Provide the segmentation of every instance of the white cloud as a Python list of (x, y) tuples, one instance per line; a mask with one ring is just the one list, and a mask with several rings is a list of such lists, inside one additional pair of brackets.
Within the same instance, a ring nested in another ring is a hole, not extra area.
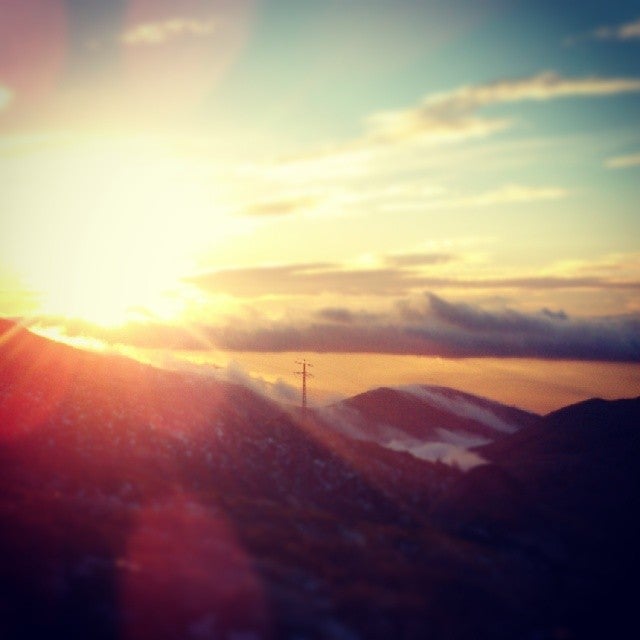
[(632, 154), (608, 158), (605, 162), (605, 166), (609, 168), (626, 168), (640, 166), (640, 153)]
[(393, 441), (386, 446), (391, 450), (408, 452), (415, 457), (431, 462), (439, 461), (466, 472), (475, 467), (484, 464), (488, 464), (486, 460), (476, 453), (455, 445), (443, 442), (430, 442), (410, 441), (404, 440)]
[[(343, 189), (325, 210), (349, 211), (357, 204), (362, 206), (372, 192), (371, 184), (384, 185), (375, 191), (384, 191), (385, 180), (405, 175), (423, 175), (427, 167), (432, 175), (443, 174), (443, 168), (459, 177), (462, 165), (487, 166), (490, 162), (497, 172), (506, 173), (523, 162), (534, 152), (542, 162), (542, 149), (547, 153), (559, 143), (559, 137), (497, 142), (492, 146), (478, 145), (465, 149), (452, 143), (491, 138), (500, 132), (514, 128), (518, 123), (518, 105), (527, 102), (539, 103), (564, 98), (593, 98), (640, 92), (640, 77), (565, 77), (553, 72), (541, 72), (531, 76), (457, 87), (444, 92), (427, 94), (421, 102), (396, 110), (370, 112), (364, 120), (363, 134), (327, 146), (243, 165), (237, 177), (262, 182), (270, 195), (275, 187), (305, 189)], [(442, 184), (428, 184), (429, 194), (423, 188), (413, 199), (404, 187), (401, 193), (377, 193), (373, 203), (377, 209), (423, 209), (427, 199), (443, 192)], [(506, 202), (560, 198), (567, 194), (562, 189), (528, 194), (519, 186), (490, 196)], [(425, 145), (438, 146), (439, 153), (424, 153)], [(449, 143), (447, 152), (440, 149)]]
[(420, 107), (405, 110), (381, 112), (374, 114), (367, 119), (370, 136), (375, 140), (381, 142), (401, 142), (417, 140), (435, 142), (441, 142), (454, 141), (458, 139), (482, 138), (508, 128), (511, 124), (510, 119), (498, 118), (482, 118), (453, 113), (437, 115), (426, 109)]
[(215, 31), (217, 24), (215, 20), (201, 20), (190, 18), (175, 17), (161, 21), (141, 23), (126, 31), (122, 36), (122, 41), (128, 45), (158, 45), (184, 37), (203, 37), (209, 35)]
[[(454, 393), (453, 398), (450, 394), (444, 393), (440, 390), (420, 385), (408, 385), (400, 388), (404, 391), (424, 400), (438, 407), (461, 417), (477, 421), (502, 433), (514, 433), (519, 427), (505, 421), (488, 408), (484, 407), (461, 394)], [(471, 435), (471, 444), (467, 442), (454, 442), (454, 444), (464, 444), (464, 446), (475, 446), (489, 441), (481, 438), (481, 442), (476, 442), (477, 436)]]
[(365, 419), (357, 410), (341, 404), (318, 408), (318, 414), (331, 428), (353, 439), (374, 442), (381, 446), (394, 451), (406, 452), (417, 458), (431, 462), (439, 461), (465, 472), (488, 461), (468, 448), (487, 443), (489, 440), (471, 435), (459, 434), (443, 429), (436, 429), (436, 439), (423, 440), (409, 435), (398, 427)]
[(509, 127), (512, 121), (504, 118), (486, 117), (478, 114), (482, 108), (495, 105), (528, 101), (544, 101), (567, 97), (603, 96), (634, 92), (640, 92), (640, 78), (615, 77), (611, 78), (592, 76), (580, 78), (566, 78), (554, 72), (543, 72), (533, 76), (517, 79), (501, 80), (485, 84), (464, 86), (451, 91), (427, 95), (417, 107), (375, 113), (367, 119), (370, 138), (380, 142), (398, 142), (415, 140), (430, 141), (483, 137)]

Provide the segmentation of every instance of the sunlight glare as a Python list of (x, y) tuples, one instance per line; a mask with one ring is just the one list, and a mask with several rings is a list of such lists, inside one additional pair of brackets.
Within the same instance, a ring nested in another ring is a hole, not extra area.
[(181, 280), (193, 267), (196, 250), (225, 236), (227, 223), (224, 208), (216, 197), (215, 188), (186, 165), (184, 160), (137, 142), (119, 143), (109, 141), (42, 152), (22, 169), (44, 177), (29, 191), (13, 192), (13, 203), (18, 213), (9, 231), (13, 237), (13, 260), (34, 292), (38, 294), (42, 314), (82, 319), (106, 326), (118, 325), (135, 316), (174, 318), (182, 311)]

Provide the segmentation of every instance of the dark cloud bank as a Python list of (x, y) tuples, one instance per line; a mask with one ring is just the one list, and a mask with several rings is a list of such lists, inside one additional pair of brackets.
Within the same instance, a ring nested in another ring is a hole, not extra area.
[(561, 311), (542, 310), (534, 313), (524, 313), (510, 309), (487, 310), (464, 303), (453, 303), (428, 293), (421, 304), (400, 303), (392, 312), (385, 314), (355, 312), (345, 308), (330, 308), (315, 312), (305, 320), (290, 320), (268, 321), (235, 319), (218, 325), (183, 327), (155, 324), (131, 324), (119, 329), (101, 329), (82, 323), (65, 323), (64, 330), (70, 335), (90, 335), (111, 343), (119, 343), (146, 348), (205, 350), (214, 348), (231, 351), (276, 352), (283, 351), (368, 353), (435, 356), (452, 358), (479, 357), (526, 358), (615, 362), (640, 362), (640, 314), (592, 318), (571, 318)]

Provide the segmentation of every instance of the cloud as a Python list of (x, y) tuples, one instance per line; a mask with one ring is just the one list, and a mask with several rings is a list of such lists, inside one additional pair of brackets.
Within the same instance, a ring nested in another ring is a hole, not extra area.
[(489, 442), (487, 438), (481, 438), (470, 434), (464, 435), (459, 432), (454, 433), (445, 429), (436, 429), (435, 440), (418, 439), (410, 436), (404, 431), (394, 426), (365, 419), (357, 410), (342, 403), (318, 408), (318, 413), (329, 427), (353, 439), (372, 442), (391, 450), (407, 452), (418, 458), (434, 462), (439, 461), (466, 471), (475, 466), (486, 463), (485, 459), (468, 449)]
[(322, 293), (333, 292), (355, 295), (392, 295), (407, 288), (405, 280), (407, 274), (401, 269), (387, 268), (350, 269), (336, 263), (302, 263), (298, 264), (258, 267), (223, 269), (193, 277), (188, 281), (207, 291), (241, 297), (251, 297), (277, 295), (306, 295), (315, 296)]
[(568, 190), (558, 187), (531, 187), (517, 184), (513, 184), (472, 196), (451, 200), (448, 206), (482, 207), (503, 204), (517, 204), (541, 201), (556, 200), (568, 196)]
[(640, 18), (638, 18), (633, 21), (613, 26), (602, 26), (593, 31), (587, 36), (589, 39), (626, 41), (634, 39), (640, 39)]
[(608, 318), (571, 319), (565, 314), (549, 314), (547, 310), (532, 314), (526, 314), (510, 309), (494, 312), (487, 311), (464, 303), (451, 303), (431, 293), (428, 297), (428, 309), (424, 317), (431, 320), (436, 328), (429, 326), (416, 329), (417, 333), (430, 340), (437, 339), (440, 344), (448, 344), (452, 355), (464, 356), (487, 353), (497, 356), (512, 357), (532, 357), (548, 359), (564, 359), (619, 361), (640, 361), (640, 316), (623, 316)]
[(0, 84), (0, 111), (6, 109), (12, 101), (14, 97), (13, 91), (8, 87), (4, 85)]
[(626, 168), (640, 166), (640, 153), (618, 156), (610, 158), (605, 161), (605, 166), (609, 168)]
[[(484, 138), (515, 127), (517, 123), (518, 104), (556, 100), (563, 98), (592, 98), (640, 92), (640, 77), (608, 77), (598, 76), (566, 77), (550, 70), (525, 77), (498, 80), (481, 84), (461, 86), (443, 92), (427, 94), (422, 101), (404, 108), (370, 113), (364, 120), (362, 134), (327, 146), (243, 165), (242, 172), (249, 178), (264, 180), (269, 188), (280, 183), (290, 188), (291, 183), (317, 189), (319, 185), (332, 188), (337, 184), (356, 181), (360, 187), (332, 202), (330, 209), (341, 211), (357, 205), (361, 210), (371, 206), (377, 210), (420, 209), (446, 194), (440, 185), (424, 185), (424, 181), (387, 188), (372, 188), (373, 183), (379, 185), (390, 175), (423, 171), (426, 165), (442, 170), (443, 161), (453, 171), (459, 172), (461, 159), (455, 149), (449, 154), (425, 154), (421, 147)], [(522, 162), (524, 146), (533, 144), (520, 142), (515, 146), (511, 143), (516, 162)], [(477, 149), (473, 158), (483, 163), (490, 161), (487, 149)], [(500, 153), (500, 170), (507, 168), (506, 155)], [(562, 197), (564, 191), (549, 192), (548, 197)], [(534, 148), (538, 154), (540, 141), (536, 141)], [(540, 189), (553, 188), (541, 184)]]
[(242, 210), (240, 214), (251, 216), (265, 217), (290, 215), (307, 210), (314, 207), (318, 204), (318, 199), (311, 197), (292, 197), (272, 200), (259, 201), (249, 205)]
[(640, 78), (608, 77), (591, 76), (580, 78), (566, 78), (554, 72), (543, 72), (526, 78), (501, 80), (485, 84), (464, 86), (451, 91), (427, 95), (420, 105), (411, 108), (381, 112), (372, 115), (367, 120), (368, 134), (371, 139), (385, 143), (412, 141), (444, 140), (483, 137), (509, 127), (513, 121), (508, 119), (487, 117), (479, 114), (480, 110), (488, 106), (529, 101), (543, 101), (568, 97), (605, 96), (640, 91)]
[(599, 289), (640, 291), (640, 280), (621, 280), (594, 274), (544, 275), (529, 275), (509, 277), (467, 277), (424, 273), (424, 267), (437, 266), (453, 262), (453, 256), (447, 263), (441, 258), (408, 254), (387, 258), (384, 265), (357, 269), (341, 263), (302, 263), (283, 265), (221, 269), (191, 277), (188, 282), (211, 294), (224, 294), (240, 298), (255, 298), (263, 296), (315, 296), (325, 293), (358, 296), (401, 296), (417, 290), (440, 288), (475, 290), (499, 289), (542, 290), (578, 289)]
[(253, 376), (244, 369), (241, 365), (233, 361), (228, 364), (226, 368), (221, 369), (216, 372), (216, 377), (226, 380), (233, 383), (242, 385), (249, 388), (258, 394), (269, 399), (290, 404), (298, 403), (299, 398), (299, 390), (280, 378), (274, 382), (269, 382), (261, 377)]
[(460, 447), (450, 443), (442, 442), (425, 442), (403, 438), (403, 439), (391, 441), (386, 447), (392, 450), (408, 452), (415, 457), (432, 462), (440, 461), (450, 466), (456, 467), (465, 472), (480, 465), (487, 464), (487, 461), (478, 454), (463, 447)]
[(355, 316), (353, 312), (346, 308), (326, 308), (316, 312), (319, 319), (331, 322), (349, 324), (355, 321)]
[(456, 261), (457, 257), (453, 255), (444, 253), (412, 253), (408, 254), (398, 254), (385, 256), (385, 262), (397, 267), (413, 267), (437, 265), (445, 264)]
[[(518, 430), (518, 426), (508, 422), (491, 410), (491, 405), (486, 402), (484, 407), (476, 401), (473, 401), (463, 394), (446, 392), (434, 387), (427, 387), (423, 385), (408, 385), (400, 388), (404, 391), (424, 400), (442, 409), (464, 418), (474, 420), (502, 433), (513, 433)], [(471, 442), (459, 442), (453, 441), (454, 444), (462, 444), (469, 447), (487, 443), (487, 439), (470, 434)], [(438, 431), (450, 434), (455, 438), (460, 435), (441, 429)]]
[(431, 210), (459, 208), (478, 208), (490, 206), (510, 204), (525, 204), (535, 202), (557, 200), (567, 197), (570, 193), (567, 189), (556, 186), (534, 186), (518, 184), (509, 184), (475, 194), (465, 195), (458, 195), (454, 193), (446, 193), (438, 196), (435, 192), (414, 195), (413, 199), (409, 196), (405, 199), (399, 198), (391, 202), (383, 203), (380, 208), (391, 211), (408, 209)]
[(446, 197), (434, 199), (422, 203), (422, 209), (433, 209), (470, 208), (474, 209), (492, 206), (510, 204), (526, 204), (534, 202), (557, 200), (567, 197), (570, 192), (565, 188), (554, 186), (530, 186), (518, 184), (510, 184), (483, 192), (464, 196), (450, 195)]
[(108, 345), (124, 345), (148, 349), (199, 351), (205, 351), (213, 349), (215, 345), (212, 341), (209, 329), (198, 325), (176, 325), (150, 321), (140, 322), (132, 321), (118, 327), (108, 327), (95, 324), (89, 321), (62, 317), (41, 316), (30, 322), (30, 328), (37, 330), (44, 330), (45, 335), (54, 335), (58, 338), (65, 337), (94, 339)]
[(327, 321), (332, 323), (353, 324), (360, 322), (370, 322), (378, 319), (382, 316), (380, 314), (364, 311), (354, 311), (344, 307), (330, 307), (323, 308), (315, 312), (314, 316), (322, 321)]
[(133, 46), (138, 45), (159, 45), (182, 38), (196, 38), (208, 36), (216, 30), (217, 22), (213, 20), (204, 20), (192, 18), (175, 17), (166, 20), (142, 23), (134, 26), (123, 33), (121, 39), (125, 44)]
[(237, 350), (278, 351), (283, 350), (387, 353), (449, 357), (530, 357), (534, 358), (619, 361), (640, 361), (640, 317), (576, 320), (553, 318), (544, 313), (526, 314), (508, 309), (500, 312), (489, 312), (473, 306), (449, 302), (431, 293), (425, 306), (404, 317), (394, 315), (374, 321), (363, 320), (347, 325), (312, 323), (303, 326), (275, 323), (259, 328), (226, 327), (220, 337), (226, 348)]
[(330, 322), (288, 323), (284, 321), (267, 323), (262, 326), (227, 326), (217, 334), (218, 345), (230, 350), (271, 351), (359, 352), (435, 356), (454, 358), (479, 357), (515, 357), (622, 362), (640, 362), (640, 316), (623, 316), (607, 318), (585, 318), (553, 317), (543, 312), (527, 314), (513, 310), (489, 311), (463, 303), (451, 303), (430, 293), (423, 308), (414, 308), (411, 313), (392, 314), (372, 320), (366, 317), (347, 324)]
[(88, 323), (72, 323), (61, 320), (49, 320), (61, 326), (67, 336), (90, 336), (110, 343), (158, 349), (201, 350), (217, 349), (241, 352), (275, 352), (288, 351), (326, 353), (367, 353), (465, 358), (524, 358), (618, 362), (640, 362), (640, 315), (573, 318), (563, 312), (550, 313), (545, 309), (531, 314), (508, 308), (489, 310), (470, 304), (449, 301), (428, 293), (419, 304), (401, 303), (383, 315), (360, 312), (341, 313), (338, 309), (295, 320), (285, 317), (273, 321), (256, 315), (249, 319), (231, 318), (208, 325), (200, 324), (189, 327), (148, 323), (114, 329), (94, 327)]

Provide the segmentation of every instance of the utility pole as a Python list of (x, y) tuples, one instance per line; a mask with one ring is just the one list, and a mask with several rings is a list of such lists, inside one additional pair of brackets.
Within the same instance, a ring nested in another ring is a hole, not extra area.
[(303, 417), (306, 417), (307, 409), (307, 378), (314, 377), (308, 370), (308, 368), (313, 366), (304, 359), (301, 361), (296, 361), (296, 363), (302, 366), (302, 371), (296, 371), (295, 374), (302, 377), (302, 402), (301, 404)]

